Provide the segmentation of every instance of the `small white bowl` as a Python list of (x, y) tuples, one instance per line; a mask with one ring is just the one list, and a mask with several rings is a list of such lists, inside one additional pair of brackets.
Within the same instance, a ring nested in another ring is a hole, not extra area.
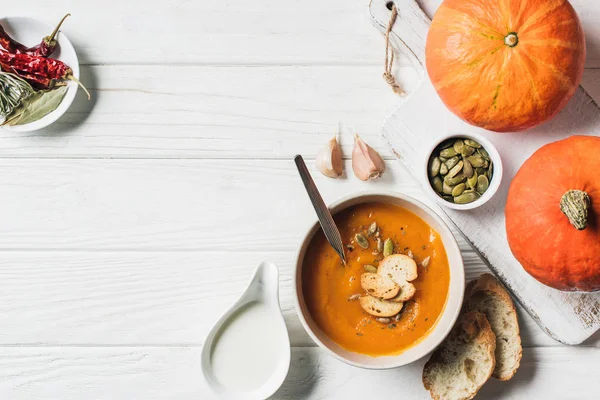
[[(446, 207), (457, 210), (468, 210), (476, 208), (483, 205), (492, 198), (499, 188), (502, 180), (503, 172), (502, 160), (497, 150), (490, 141), (481, 135), (472, 133), (452, 133), (435, 142), (428, 150), (424, 162), (423, 174), (422, 179), (424, 179), (426, 193), (439, 204)], [(443, 142), (454, 138), (465, 138), (474, 140), (481, 144), (483, 148), (487, 151), (493, 164), (493, 174), (488, 189), (479, 199), (467, 204), (457, 204), (447, 201), (438, 195), (433, 188), (429, 180), (428, 173), (429, 160), (434, 150)]]
[[(0, 24), (11, 37), (17, 41), (29, 47), (39, 44), (43, 38), (51, 34), (55, 27), (51, 24), (27, 17), (6, 17), (0, 19)], [(65, 113), (72, 103), (76, 95), (79, 86), (74, 82), (70, 81), (67, 84), (68, 89), (62, 101), (57, 109), (40, 119), (31, 123), (17, 126), (1, 126), (5, 130), (19, 132), (26, 132), (38, 130), (48, 126), (57, 120)], [(80, 73), (78, 59), (75, 51), (71, 43), (61, 30), (56, 37), (58, 44), (56, 50), (50, 57), (61, 61), (65, 63), (72, 69), (74, 78), (79, 79)]]
[(465, 283), (464, 265), (458, 244), (447, 225), (429, 208), (419, 201), (408, 196), (393, 192), (362, 192), (357, 194), (345, 197), (332, 204), (329, 208), (333, 215), (343, 210), (358, 204), (376, 202), (398, 205), (417, 215), (439, 233), (447, 254), (450, 268), (450, 283), (447, 301), (438, 321), (429, 334), (417, 344), (401, 353), (394, 355), (374, 357), (346, 350), (332, 340), (319, 328), (310, 315), (304, 300), (302, 285), (302, 270), (304, 258), (309, 244), (314, 235), (320, 227), (318, 223), (314, 223), (304, 237), (295, 259), (295, 270), (292, 278), (295, 304), (299, 318), (304, 328), (310, 336), (321, 348), (334, 357), (348, 364), (358, 367), (369, 369), (387, 369), (399, 367), (413, 362), (425, 356), (434, 350), (445, 338), (449, 333), (454, 325), (461, 309), (464, 293)]

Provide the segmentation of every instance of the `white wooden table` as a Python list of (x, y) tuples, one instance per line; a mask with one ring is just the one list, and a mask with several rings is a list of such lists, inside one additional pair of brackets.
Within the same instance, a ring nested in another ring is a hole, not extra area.
[[(398, 190), (428, 202), (420, 190), (379, 140), (379, 124), (398, 100), (382, 79), (384, 43), (366, 19), (367, 1), (307, 0), (300, 2), (267, 0), (175, 1), (110, 0), (95, 2), (20, 0), (4, 10), (12, 15), (26, 15), (56, 22), (66, 11), (73, 14), (63, 27), (81, 56), (83, 81), (93, 93), (89, 103), (80, 92), (70, 112), (48, 130), (28, 134), (0, 133), (0, 399), (209, 399), (202, 381), (199, 358), (203, 339), (213, 323), (240, 293), (256, 264), (266, 258), (279, 264), (281, 272), (281, 301), (294, 349), (290, 374), (276, 399), (361, 399), (375, 392), (409, 399), (428, 398), (420, 382), (423, 361), (401, 369), (380, 372), (355, 369), (333, 359), (315, 347), (297, 320), (291, 296), (290, 277), (296, 245), (315, 216), (290, 158), (300, 152), (310, 161), (342, 120), (390, 160), (383, 180), (365, 184), (352, 177), (338, 182), (314, 175), (327, 201), (367, 188)], [(597, 334), (580, 347), (564, 347), (546, 336), (524, 312), (520, 312), (524, 353), (521, 369), (510, 383), (487, 383), (480, 398), (592, 399), (600, 393), (600, 338)], [(573, 0), (587, 30), (588, 58), (583, 85), (600, 102), (600, 3), (590, 0)], [(469, 280), (487, 270), (477, 256), (462, 242)], [(415, 72), (401, 59), (396, 72), (405, 88), (414, 85)], [(341, 138), (346, 157), (350, 154), (352, 139), (349, 133)], [(441, 0), (427, 0), (423, 8), (431, 15)]]

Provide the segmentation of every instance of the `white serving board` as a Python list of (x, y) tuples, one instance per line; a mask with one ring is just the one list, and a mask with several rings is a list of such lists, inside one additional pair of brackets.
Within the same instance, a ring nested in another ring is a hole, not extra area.
[[(547, 287), (539, 283), (526, 273), (512, 254), (506, 241), (504, 211), (509, 183), (523, 162), (536, 150), (544, 144), (576, 134), (600, 136), (600, 109), (590, 96), (580, 87), (564, 110), (550, 122), (526, 132), (501, 134), (487, 131), (467, 124), (448, 111), (436, 93), (425, 71), (425, 43), (430, 21), (414, 0), (395, 0), (398, 16), (390, 36), (391, 43), (395, 49), (408, 56), (421, 75), (421, 82), (383, 122), (382, 134), (400, 160), (414, 177), (423, 185), (429, 185), (425, 173), (421, 170), (427, 149), (438, 137), (451, 132), (470, 132), (483, 133), (497, 148), (503, 160), (504, 178), (498, 194), (482, 207), (469, 211), (459, 211), (442, 208), (447, 216), (546, 333), (564, 344), (580, 344), (600, 328), (600, 293), (589, 294), (561, 292)], [(386, 6), (389, 0), (372, 0), (369, 7), (370, 16), (374, 25), (385, 34), (391, 12)]]

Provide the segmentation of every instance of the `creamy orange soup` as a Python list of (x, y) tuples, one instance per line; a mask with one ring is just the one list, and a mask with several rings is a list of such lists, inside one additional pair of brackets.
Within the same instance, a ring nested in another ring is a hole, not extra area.
[[(322, 230), (318, 231), (310, 242), (303, 262), (302, 277), (302, 288), (306, 304), (310, 314), (320, 329), (334, 341), (347, 350), (373, 356), (397, 354), (418, 343), (431, 331), (443, 311), (448, 294), (450, 274), (447, 256), (439, 234), (416, 215), (398, 206), (381, 203), (368, 203), (354, 206), (339, 213), (334, 217), (345, 244), (354, 248), (346, 252), (348, 264), (344, 267), (339, 257), (327, 242)], [(373, 220), (379, 226), (381, 240), (392, 238), (396, 253), (408, 254), (411, 250), (418, 265), (418, 277), (413, 283), (417, 290), (413, 298), (405, 303), (398, 320), (387, 324), (378, 322), (377, 318), (366, 313), (357, 301), (348, 300), (355, 294), (365, 295), (360, 282), (361, 275), (365, 273), (364, 264), (376, 266), (383, 258), (382, 254), (373, 254), (376, 247), (375, 237), (369, 237), (369, 249), (363, 249), (355, 243), (355, 233), (365, 233)], [(420, 262), (429, 256), (431, 260), (426, 268)]]

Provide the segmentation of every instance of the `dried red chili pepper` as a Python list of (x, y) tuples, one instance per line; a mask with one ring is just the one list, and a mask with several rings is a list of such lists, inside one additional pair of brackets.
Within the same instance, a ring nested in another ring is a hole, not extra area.
[(16, 74), (29, 82), (37, 88), (45, 89), (53, 87), (56, 81), (65, 80), (72, 80), (82, 87), (90, 100), (91, 96), (87, 90), (73, 75), (72, 69), (66, 64), (61, 61), (55, 59), (25, 54), (12, 54), (5, 51), (0, 51), (0, 66), (2, 70)]
[(0, 47), (9, 53), (18, 54), (24, 54), (43, 57), (48, 57), (53, 53), (57, 45), (55, 38), (63, 22), (71, 14), (66, 14), (61, 20), (54, 30), (50, 35), (43, 38), (41, 43), (35, 46), (29, 48), (10, 37), (6, 32), (3, 27), (0, 26)]

